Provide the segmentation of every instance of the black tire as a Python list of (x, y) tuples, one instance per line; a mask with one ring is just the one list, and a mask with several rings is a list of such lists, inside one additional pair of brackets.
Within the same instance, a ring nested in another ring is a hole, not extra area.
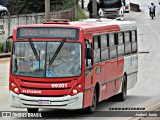
[(154, 16), (152, 12), (151, 14), (151, 18), (152, 20)]
[(118, 100), (121, 101), (125, 101), (127, 94), (127, 80), (126, 76), (123, 76), (123, 81), (122, 88), (122, 92), (118, 94)]
[(92, 105), (84, 109), (85, 113), (93, 114), (96, 109), (97, 103), (97, 93), (95, 88), (94, 91), (92, 101)]
[(28, 113), (38, 113), (38, 108), (27, 108)]

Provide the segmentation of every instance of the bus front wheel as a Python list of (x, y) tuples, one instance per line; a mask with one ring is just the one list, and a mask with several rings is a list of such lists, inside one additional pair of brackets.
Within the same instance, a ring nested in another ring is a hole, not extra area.
[(95, 88), (94, 91), (92, 99), (92, 105), (84, 109), (86, 113), (90, 113), (90, 114), (94, 113), (95, 109), (96, 111), (97, 99), (97, 93)]
[(38, 113), (38, 108), (27, 108), (28, 113)]

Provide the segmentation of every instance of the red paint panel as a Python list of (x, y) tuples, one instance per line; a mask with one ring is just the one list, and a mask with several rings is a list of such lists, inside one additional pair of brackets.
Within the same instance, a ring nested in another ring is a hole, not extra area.
[(92, 105), (92, 99), (93, 93), (93, 89), (89, 90), (88, 90), (84, 92), (84, 97), (83, 102), (84, 100), (83, 107), (84, 108), (85, 108)]
[(92, 81), (91, 80), (93, 76), (94, 76), (92, 72), (94, 71), (92, 71), (85, 79), (85, 89), (93, 87)]
[(106, 92), (107, 90), (106, 98), (108, 98), (113, 95), (114, 95), (115, 91), (115, 83), (114, 79), (118, 78), (117, 77), (117, 59), (113, 59), (115, 60), (109, 61), (107, 62), (106, 67), (106, 81), (112, 81), (108, 83), (107, 85), (107, 89)]
[[(52, 88), (50, 89), (54, 88), (52, 86), (53, 83), (39, 83), (29, 82), (24, 81), (24, 83), (22, 80), (18, 79), (17, 78), (16, 83), (18, 83), (19, 86), (22, 86), (30, 88), (35, 88), (33, 89), (40, 88), (42, 89), (45, 88), (43, 89), (48, 88)], [(63, 87), (67, 88), (70, 88), (78, 82), (76, 81), (72, 81), (65, 83), (66, 82), (62, 83), (54, 83), (55, 84), (64, 84), (67, 85)]]
[[(123, 77), (124, 71), (124, 58), (118, 58), (117, 67), (117, 77)], [(115, 93), (116, 95), (119, 91), (122, 83), (122, 78), (121, 78), (117, 80), (116, 81), (116, 89)]]
[(90, 74), (87, 76), (86, 75), (85, 82), (85, 89), (88, 89), (84, 91), (83, 105), (83, 108), (85, 108), (91, 105), (92, 103), (92, 98), (93, 92), (92, 88), (94, 85), (92, 80), (93, 78), (93, 69)]
[(107, 97), (105, 98), (108, 98), (114, 95), (115, 91), (115, 81), (114, 81), (107, 83), (107, 93), (106, 91)]
[[(100, 85), (104, 83), (105, 81), (106, 76), (106, 72), (104, 71), (106, 71), (105, 64), (107, 63), (103, 62), (105, 63), (97, 64), (94, 68), (94, 84), (96, 84), (97, 80)], [(99, 101), (103, 100), (106, 95), (104, 90), (101, 90), (104, 88), (101, 88), (103, 86), (100, 86), (100, 90), (98, 91), (100, 92), (99, 95)]]
[[(54, 95), (52, 96), (61, 95), (66, 95), (70, 94), (72, 89), (78, 82), (78, 81), (82, 81), (82, 80), (81, 76), (80, 78), (70, 78), (54, 79), (49, 79), (35, 78), (37, 79), (33, 78), (31, 79), (27, 77), (28, 78), (23, 77), (24, 78), (26, 79), (17, 79), (17, 76), (15, 79), (12, 75), (12, 77), (10, 77), (10, 82), (15, 82), (18, 87), (19, 88), (21, 93), (27, 94), (40, 95)], [(31, 91), (42, 91), (38, 94), (37, 94)], [(83, 87), (83, 82), (81, 82), (82, 84), (82, 89)], [(54, 84), (54, 87), (51, 85)], [(18, 77), (21, 78), (22, 78), (22, 77)], [(36, 80), (31, 80), (34, 79)], [(28, 79), (30, 80), (27, 80)]]
[(118, 58), (117, 67), (118, 71), (117, 69), (117, 75), (118, 77), (123, 76), (124, 72), (124, 58)]
[(115, 60), (108, 61), (106, 65), (106, 78), (108, 82), (108, 80), (112, 80), (116, 78), (117, 78), (117, 59), (113, 59)]

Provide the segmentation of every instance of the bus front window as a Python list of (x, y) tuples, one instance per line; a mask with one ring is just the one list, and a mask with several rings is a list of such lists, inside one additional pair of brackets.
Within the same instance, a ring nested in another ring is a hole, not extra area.
[(103, 8), (117, 8), (122, 7), (122, 1), (120, 0), (100, 0), (100, 7)]
[(29, 42), (17, 42), (15, 43), (14, 44), (12, 58), (12, 73), (16, 75), (23, 76), (27, 76), (40, 77), (44, 77), (45, 69), (45, 51), (46, 43), (44, 42), (33, 42), (33, 44), (35, 48), (36, 52), (38, 56), (38, 59), (37, 59)]
[[(53, 62), (50, 62), (51, 60), (58, 48), (61, 43), (62, 42), (32, 42), (34, 46), (35, 49), (32, 48), (29, 42), (15, 42), (13, 46), (12, 61), (12, 74), (20, 76), (40, 77), (70, 77), (77, 76), (81, 75), (81, 45), (82, 44), (78, 43), (65, 42), (58, 53)], [(36, 53), (37, 55), (34, 54)], [(50, 73), (49, 75), (47, 74)]]
[[(60, 51), (58, 53), (52, 64), (49, 64), (53, 55), (54, 55), (57, 49), (57, 48), (60, 44), (60, 42), (48, 42), (47, 49), (47, 70), (52, 72), (52, 75), (48, 77), (64, 77), (79, 76), (81, 73), (81, 44), (79, 43), (69, 43), (65, 42), (62, 47)], [(47, 78), (47, 75), (46, 76)]]

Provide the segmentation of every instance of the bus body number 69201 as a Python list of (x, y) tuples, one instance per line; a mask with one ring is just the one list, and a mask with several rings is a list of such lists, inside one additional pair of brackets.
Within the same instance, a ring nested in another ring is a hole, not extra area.
[(54, 83), (50, 86), (52, 86), (52, 88), (67, 88), (67, 84), (65, 83)]

